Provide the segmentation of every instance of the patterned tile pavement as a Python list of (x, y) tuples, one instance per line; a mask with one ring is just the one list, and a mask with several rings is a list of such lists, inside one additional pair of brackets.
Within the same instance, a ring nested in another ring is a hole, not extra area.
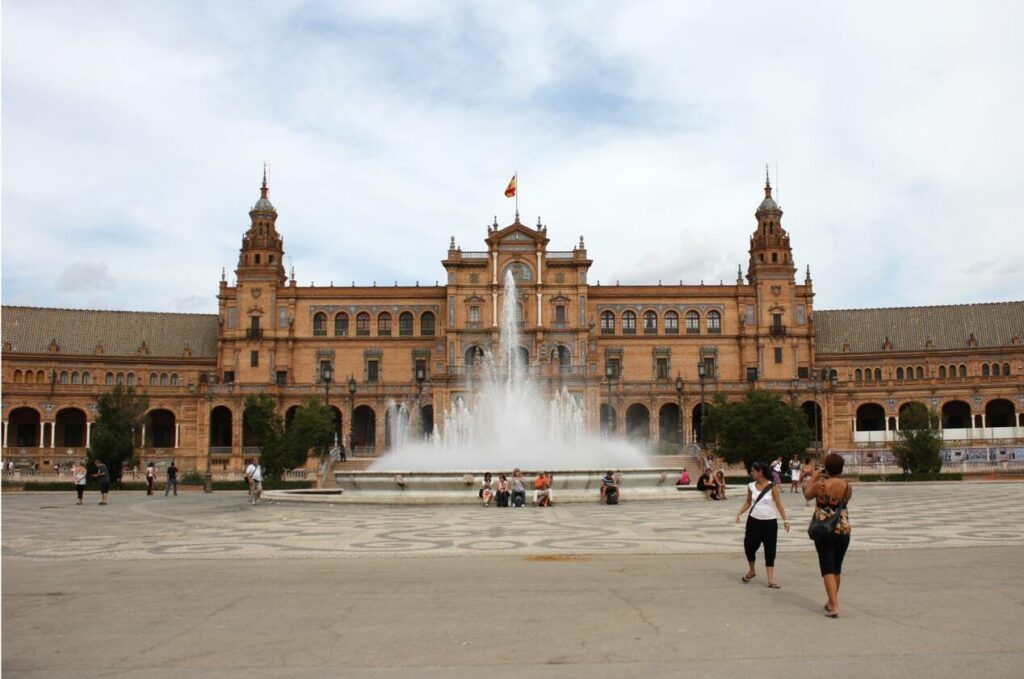
[[(113, 493), (108, 507), (97, 507), (95, 494), (79, 507), (69, 493), (5, 493), (3, 497), (3, 559), (54, 560), (221, 559), (391, 556), (633, 554), (733, 553), (741, 548), (743, 529), (734, 520), (743, 496), (737, 488), (725, 502), (677, 501), (628, 503), (613, 507), (573, 504), (544, 509), (465, 506), (376, 506), (267, 503), (251, 507), (244, 493), (184, 493), (177, 498), (147, 497), (140, 493)], [(966, 482), (938, 484), (857, 484), (850, 510), (854, 533), (851, 550), (1024, 545), (1024, 482)], [(804, 530), (811, 512), (798, 494), (782, 493), (794, 525), (791, 534), (781, 534), (779, 552), (813, 550)]]

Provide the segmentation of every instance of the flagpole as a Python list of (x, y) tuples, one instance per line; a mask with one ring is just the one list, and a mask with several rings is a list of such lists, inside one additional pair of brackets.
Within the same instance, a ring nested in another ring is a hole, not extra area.
[(515, 213), (516, 221), (519, 222), (518, 197), (519, 193), (518, 186), (518, 173), (516, 170), (515, 177)]

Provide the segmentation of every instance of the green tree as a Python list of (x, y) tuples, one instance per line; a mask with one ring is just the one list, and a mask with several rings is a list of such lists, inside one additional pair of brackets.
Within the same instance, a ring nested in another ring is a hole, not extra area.
[(119, 481), (123, 464), (132, 458), (134, 451), (134, 431), (142, 425), (146, 419), (144, 415), (148, 407), (148, 399), (136, 393), (133, 387), (117, 385), (113, 390), (100, 396), (97, 403), (97, 415), (90, 437), (89, 457), (90, 467), (95, 468), (96, 461), (102, 461), (107, 465), (112, 481)]
[(245, 398), (243, 413), (244, 425), (251, 431), (256, 444), (261, 450), (260, 463), (268, 477), (278, 478), (287, 463), (286, 446), (283, 421), (277, 410), (276, 399), (266, 394), (250, 394)]
[(900, 427), (897, 433), (897, 440), (893, 446), (893, 452), (904, 473), (935, 473), (940, 471), (942, 466), (941, 449), (942, 442), (938, 414), (921, 403), (915, 401), (900, 413)]
[(742, 400), (728, 402), (723, 394), (716, 394), (707, 415), (706, 426), (710, 437), (716, 441), (716, 453), (731, 464), (742, 462), (748, 470), (754, 461), (772, 459), (781, 455), (785, 462), (794, 452), (803, 456), (812, 437), (805, 413), (796, 406), (788, 404), (772, 393), (756, 390), (747, 393)]
[(289, 469), (303, 464), (311, 451), (318, 455), (329, 449), (333, 442), (335, 433), (335, 413), (317, 396), (308, 396), (296, 412), (286, 434), (286, 447), (288, 451)]

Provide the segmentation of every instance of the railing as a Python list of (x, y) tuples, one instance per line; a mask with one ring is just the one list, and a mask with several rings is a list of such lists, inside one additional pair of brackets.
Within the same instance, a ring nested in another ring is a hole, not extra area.
[(686, 334), (700, 334), (700, 328), (688, 327), (686, 329)]
[(600, 334), (605, 335), (614, 335), (615, 333), (615, 329), (613, 328), (608, 328), (602, 327), (600, 331)]
[(665, 326), (665, 334), (673, 335), (677, 335), (679, 334), (679, 330), (678, 326), (674, 327)]
[(232, 446), (210, 446), (209, 451), (211, 455), (230, 455), (232, 451)]
[(467, 329), (479, 329), (483, 326), (482, 325), (480, 321), (471, 321), (466, 324)]
[(249, 455), (253, 456), (261, 454), (261, 446), (243, 446), (241, 450), (243, 455)]
[(262, 338), (263, 334), (263, 330), (260, 328), (248, 328), (245, 332), (246, 339), (253, 339), (257, 340)]
[(551, 259), (572, 259), (576, 256), (576, 251), (546, 251), (546, 258)]
[(486, 251), (462, 251), (460, 254), (463, 259), (486, 259), (489, 257), (489, 253)]
[(623, 327), (622, 330), (622, 334), (625, 335), (635, 335), (636, 333), (636, 328), (634, 327)]
[(779, 337), (787, 335), (787, 326), (783, 325), (771, 325), (770, 328), (770, 335), (774, 337)]
[(568, 323), (565, 321), (555, 321), (552, 326), (553, 328), (558, 329), (564, 329), (568, 327)]
[(706, 332), (710, 335), (718, 335), (722, 333), (722, 331), (720, 327), (709, 327)]
[(647, 335), (654, 335), (658, 334), (658, 329), (655, 327), (645, 327), (644, 330), (644, 334)]

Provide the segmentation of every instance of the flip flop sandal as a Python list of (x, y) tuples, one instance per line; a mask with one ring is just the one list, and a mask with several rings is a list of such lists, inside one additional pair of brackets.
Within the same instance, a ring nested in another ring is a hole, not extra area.
[(745, 575), (741, 577), (742, 581), (744, 584), (749, 583), (752, 579), (756, 577), (756, 573), (752, 575)]
[(770, 583), (766, 586), (773, 589), (781, 589), (781, 586), (775, 583)]

